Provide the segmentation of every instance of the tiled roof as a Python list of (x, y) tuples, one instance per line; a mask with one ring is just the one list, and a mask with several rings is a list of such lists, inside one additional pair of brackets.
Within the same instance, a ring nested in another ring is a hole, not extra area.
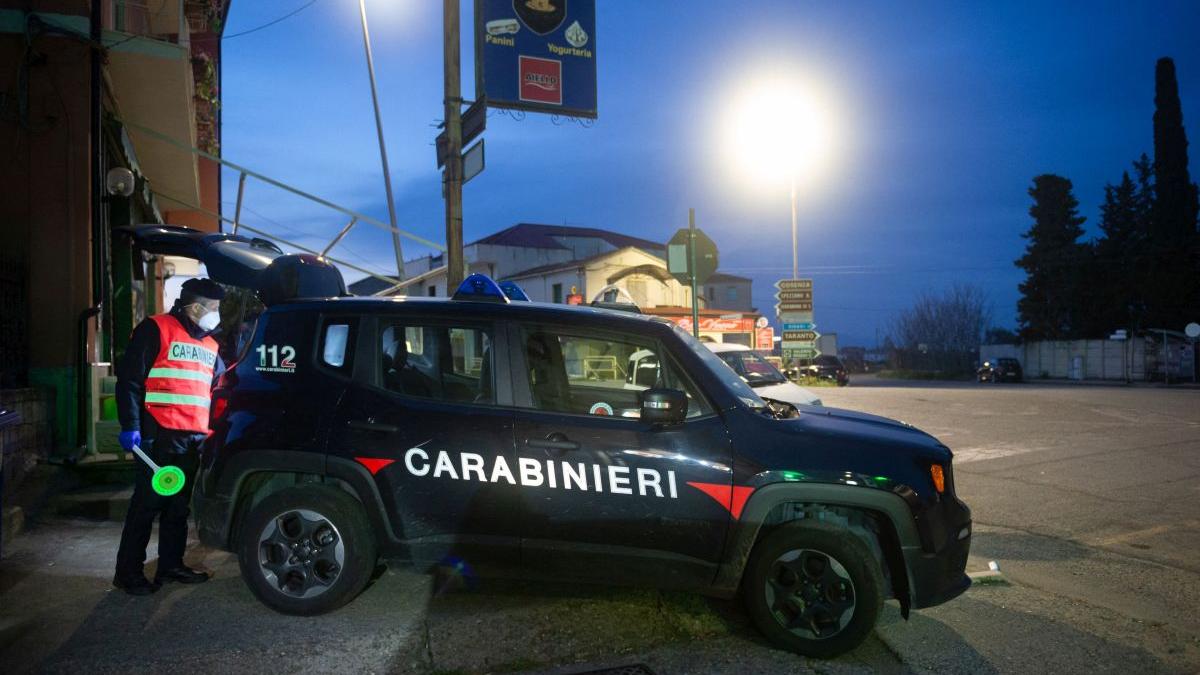
[(656, 242), (597, 228), (549, 225), (528, 223), (520, 223), (471, 243), (537, 248), (558, 249), (568, 248), (556, 241), (553, 237), (586, 237), (599, 238), (618, 248), (631, 246), (643, 249), (662, 250), (666, 246), (661, 242)]
[(598, 259), (611, 255), (614, 251), (609, 251), (597, 255), (582, 259), (547, 264), (519, 271), (509, 275), (505, 278), (512, 279), (534, 276), (557, 271), (575, 269), (582, 267)]

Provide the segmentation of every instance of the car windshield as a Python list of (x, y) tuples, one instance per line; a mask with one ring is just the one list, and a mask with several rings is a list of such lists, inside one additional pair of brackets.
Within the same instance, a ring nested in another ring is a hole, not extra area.
[(829, 355), (819, 355), (814, 360), (814, 365), (823, 366), (841, 366), (840, 362), (837, 357)]
[(672, 324), (673, 328), (690, 350), (704, 362), (718, 379), (732, 390), (735, 394), (746, 406), (756, 410), (766, 409), (768, 404), (724, 361), (702, 343), (685, 330), (676, 324)]
[(750, 350), (740, 350), (718, 353), (718, 356), (753, 387), (766, 386), (788, 382), (786, 378), (770, 363), (755, 352)]

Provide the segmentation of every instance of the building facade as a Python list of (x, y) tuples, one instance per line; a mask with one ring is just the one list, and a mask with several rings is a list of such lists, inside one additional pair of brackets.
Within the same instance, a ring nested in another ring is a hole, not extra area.
[(50, 393), (55, 445), (63, 449), (86, 444), (99, 411), (99, 384), (123, 349), (133, 326), (147, 315), (162, 310), (163, 263), (150, 257), (135, 259), (128, 244), (114, 236), (114, 227), (145, 223), (171, 223), (216, 232), (221, 201), (218, 164), (195, 155), (196, 148), (217, 154), (220, 142), (220, 35), (230, 0), (0, 0), (0, 118), (0, 248), (0, 388), (36, 387)]
[[(667, 273), (664, 244), (603, 229), (521, 223), (464, 246), (464, 257), (471, 273), (479, 272), (500, 280), (511, 280), (520, 285), (534, 302), (567, 303), (571, 296), (581, 296), (586, 303), (606, 288), (615, 287), (628, 294), (643, 312), (661, 315), (691, 330), (692, 290)], [(736, 342), (758, 348), (762, 341), (760, 316), (751, 304), (751, 279), (717, 272), (699, 290), (701, 335), (711, 340)], [(406, 274), (417, 280), (408, 288), (408, 295), (441, 296), (447, 295), (444, 256), (421, 257), (405, 263)], [(370, 277), (350, 285), (351, 293), (370, 295), (387, 290), (387, 283)]]

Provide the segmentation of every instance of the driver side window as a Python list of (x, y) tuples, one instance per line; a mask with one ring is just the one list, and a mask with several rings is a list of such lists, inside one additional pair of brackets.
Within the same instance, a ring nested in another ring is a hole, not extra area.
[(606, 337), (576, 335), (550, 329), (530, 328), (523, 331), (522, 341), (526, 354), (529, 382), (534, 408), (556, 412), (634, 418), (641, 417), (640, 392), (653, 388), (681, 389), (689, 396), (688, 418), (697, 417), (709, 412), (708, 405), (689, 382), (677, 375), (669, 360), (662, 358), (658, 343), (632, 336)]

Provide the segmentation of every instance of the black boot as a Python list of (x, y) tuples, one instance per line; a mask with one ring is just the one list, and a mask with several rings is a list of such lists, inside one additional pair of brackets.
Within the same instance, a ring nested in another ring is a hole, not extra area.
[(115, 576), (112, 582), (113, 587), (123, 590), (130, 595), (141, 596), (146, 596), (154, 593), (162, 586), (158, 582), (152, 583), (146, 579), (143, 575), (140, 574), (126, 578)]
[(160, 570), (156, 573), (155, 582), (160, 583), (177, 582), (185, 584), (196, 584), (206, 582), (211, 576), (207, 573), (191, 569), (183, 565), (169, 570)]

